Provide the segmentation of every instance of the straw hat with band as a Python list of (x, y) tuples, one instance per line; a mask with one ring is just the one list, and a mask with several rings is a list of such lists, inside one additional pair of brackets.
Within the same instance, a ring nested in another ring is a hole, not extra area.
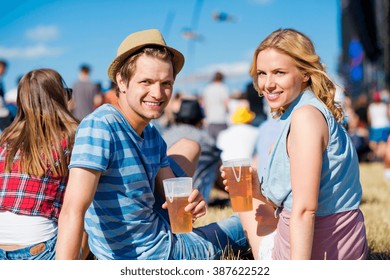
[(159, 30), (155, 29), (146, 30), (133, 33), (126, 37), (124, 41), (120, 45), (117, 52), (117, 56), (110, 65), (108, 69), (108, 76), (112, 81), (116, 83), (116, 75), (126, 59), (137, 51), (146, 46), (151, 45), (155, 45), (164, 47), (168, 49), (173, 55), (173, 65), (177, 75), (180, 71), (184, 64), (184, 57), (182, 53), (175, 49), (167, 46)]

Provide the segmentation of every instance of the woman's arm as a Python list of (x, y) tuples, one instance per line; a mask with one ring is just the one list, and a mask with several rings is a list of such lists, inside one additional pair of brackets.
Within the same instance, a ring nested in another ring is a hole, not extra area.
[(311, 259), (312, 245), (314, 233), (314, 227), (316, 211), (318, 206), (318, 201), (322, 162), (323, 153), (328, 143), (328, 127), (325, 119), (321, 112), (312, 106), (305, 106), (293, 112), (290, 130), (287, 141), (287, 148), (290, 160), (292, 193), (293, 198), (290, 227), (291, 259)]

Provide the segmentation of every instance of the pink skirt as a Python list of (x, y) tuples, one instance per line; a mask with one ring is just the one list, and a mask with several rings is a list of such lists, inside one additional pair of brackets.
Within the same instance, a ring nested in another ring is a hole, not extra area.
[[(363, 214), (359, 209), (325, 216), (317, 216), (315, 220), (315, 226), (311, 260), (355, 260), (366, 259), (368, 254), (368, 248)], [(275, 260), (286, 260), (290, 259), (290, 213), (284, 208), (279, 217), (279, 219), (272, 258)]]

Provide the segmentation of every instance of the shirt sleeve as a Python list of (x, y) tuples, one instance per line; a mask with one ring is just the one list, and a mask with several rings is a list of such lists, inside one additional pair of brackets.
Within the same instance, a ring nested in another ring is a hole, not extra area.
[(108, 165), (110, 156), (111, 136), (109, 127), (104, 119), (89, 118), (83, 119), (78, 128), (76, 133), (75, 144), (73, 149), (69, 168), (77, 167), (81, 167), (95, 170), (104, 171), (106, 170)]

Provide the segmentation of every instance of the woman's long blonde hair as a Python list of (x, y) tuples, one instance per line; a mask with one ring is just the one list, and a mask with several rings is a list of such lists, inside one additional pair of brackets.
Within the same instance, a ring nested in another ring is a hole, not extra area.
[[(68, 166), (70, 158), (70, 153), (73, 147), (75, 134), (78, 122), (68, 109), (68, 103), (71, 97), (65, 87), (65, 83), (59, 73), (51, 69), (37, 69), (29, 72), (20, 80), (17, 92), (17, 105), (18, 109), (16, 117), (10, 126), (5, 129), (0, 138), (0, 145), (6, 148), (5, 167), (5, 172), (10, 172), (15, 160), (15, 155), (19, 157), (18, 164), (19, 172), (37, 176), (43, 176), (49, 172), (55, 176), (64, 176), (68, 174)], [(66, 141), (66, 149), (70, 152), (65, 155), (64, 148), (60, 145)]]
[[(326, 72), (325, 68), (320, 61), (320, 57), (316, 54), (314, 46), (312, 42), (307, 36), (300, 32), (293, 29), (278, 29), (272, 33), (265, 39), (260, 44), (255, 51), (250, 69), (250, 75), (251, 75), (254, 87), (258, 93), (261, 93), (257, 83), (257, 58), (259, 53), (264, 50), (270, 48), (274, 49), (291, 57), (294, 61), (298, 69), (303, 73), (309, 76), (308, 86), (319, 99), (327, 106), (338, 122), (343, 120), (344, 114), (340, 105), (335, 102), (336, 87)], [(287, 109), (282, 107), (272, 111), (276, 116), (280, 116)]]

